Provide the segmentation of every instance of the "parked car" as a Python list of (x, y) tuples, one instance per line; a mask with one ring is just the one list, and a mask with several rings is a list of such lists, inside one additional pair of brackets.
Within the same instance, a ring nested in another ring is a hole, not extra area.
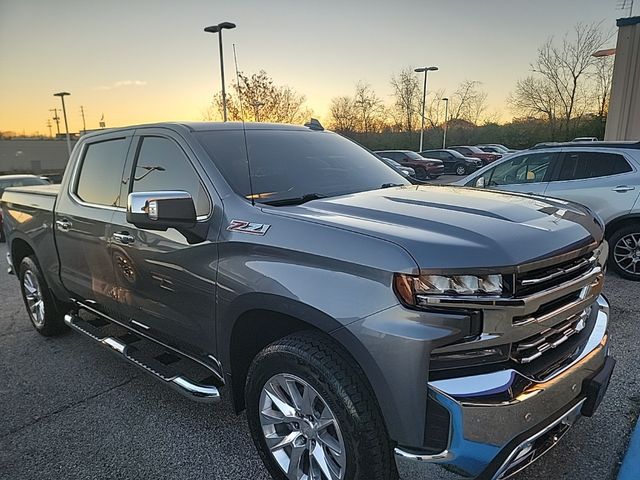
[(579, 417), (592, 415), (602, 399), (615, 362), (609, 355), (609, 307), (602, 293), (607, 248), (602, 228), (587, 208), (565, 201), (534, 199), (516, 194), (442, 186), (412, 185), (356, 143), (324, 129), (229, 122), (148, 125), (87, 133), (76, 143), (61, 186), (15, 187), (4, 192), (1, 205), (7, 220), (9, 269), (16, 272), (29, 318), (37, 332), (49, 336), (70, 327), (193, 400), (212, 403), (227, 395), (238, 413), (244, 409), (254, 443), (271, 476), (280, 479), (395, 479), (398, 473), (436, 462), (468, 477), (505, 478), (548, 451)]
[(574, 142), (594, 142), (598, 141), (598, 138), (596, 137), (578, 137), (571, 140)]
[(606, 226), (606, 236), (610, 244), (610, 266), (621, 276), (634, 280), (640, 280), (640, 143), (618, 143), (594, 142), (588, 145), (570, 143), (544, 146), (513, 155), (482, 169), (457, 183), (462, 185), (521, 192), (560, 198), (584, 204), (598, 214)]
[(501, 152), (497, 152), (503, 154), (512, 153), (520, 151), (520, 150), (513, 149), (501, 144), (484, 144), (482, 145), (478, 145), (478, 147), (493, 147), (498, 148)]
[(416, 173), (414, 169), (410, 167), (401, 165), (393, 160), (385, 157), (380, 157), (382, 161), (400, 173), (404, 176), (410, 178), (415, 178)]
[[(17, 175), (6, 175), (0, 176), (0, 198), (7, 187), (17, 186), (38, 185), (49, 183), (45, 180), (34, 175), (24, 174), (19, 174)], [(0, 243), (5, 242), (5, 233), (3, 227), (3, 218), (1, 210), (0, 213)]]
[(480, 148), (473, 146), (453, 146), (447, 148), (449, 149), (457, 151), (466, 157), (477, 158), (481, 159), (484, 165), (486, 165), (496, 160), (500, 159), (503, 156), (500, 154), (484, 152)]
[(434, 159), (427, 159), (415, 152), (407, 150), (384, 150), (374, 152), (383, 157), (388, 158), (397, 162), (404, 166), (407, 166), (413, 168), (415, 172), (415, 177), (419, 180), (435, 179), (444, 173), (444, 166), (441, 161)]
[(423, 157), (438, 159), (442, 161), (444, 165), (444, 173), (454, 173), (458, 175), (466, 175), (482, 168), (483, 164), (481, 160), (477, 158), (466, 157), (460, 153), (454, 150), (444, 149), (434, 149), (420, 152)]

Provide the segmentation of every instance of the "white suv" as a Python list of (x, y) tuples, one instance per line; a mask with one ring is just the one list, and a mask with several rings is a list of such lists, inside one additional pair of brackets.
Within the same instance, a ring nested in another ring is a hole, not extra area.
[(504, 190), (554, 197), (584, 204), (597, 213), (606, 224), (606, 235), (610, 245), (610, 266), (623, 277), (640, 281), (640, 142), (597, 142), (576, 144), (572, 143), (544, 145), (511, 155), (492, 163), (456, 183), (457, 185)]

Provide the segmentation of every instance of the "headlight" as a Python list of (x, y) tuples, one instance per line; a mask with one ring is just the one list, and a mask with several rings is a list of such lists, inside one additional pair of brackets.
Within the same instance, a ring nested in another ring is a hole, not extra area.
[(417, 276), (396, 274), (394, 278), (394, 285), (397, 295), (406, 303), (412, 305), (420, 304), (419, 296), (428, 295), (471, 296), (493, 296), (502, 295), (504, 290), (503, 285), (502, 275), (498, 274), (478, 275), (421, 275)]

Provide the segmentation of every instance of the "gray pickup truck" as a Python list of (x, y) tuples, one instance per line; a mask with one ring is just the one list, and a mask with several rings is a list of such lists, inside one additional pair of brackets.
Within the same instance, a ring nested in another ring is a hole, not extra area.
[(462, 476), (503, 479), (513, 475), (554, 446), (576, 419), (593, 414), (604, 394), (615, 363), (608, 353), (609, 306), (601, 294), (608, 248), (601, 221), (586, 208), (569, 202), (459, 187), (413, 185), (362, 147), (312, 122), (306, 126), (224, 123), (163, 124), (107, 130), (82, 136), (73, 151), (61, 186), (9, 188), (2, 197), (10, 270), (16, 272), (31, 322), (39, 333), (51, 336), (71, 327), (194, 400), (214, 403), (226, 395), (239, 412), (246, 409), (251, 435), (270, 474), (276, 479), (311, 480), (393, 479), (404, 471), (438, 464)]

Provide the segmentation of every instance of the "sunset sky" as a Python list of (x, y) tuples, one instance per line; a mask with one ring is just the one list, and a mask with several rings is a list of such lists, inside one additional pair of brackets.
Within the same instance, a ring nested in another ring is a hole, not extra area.
[(48, 134), (49, 109), (61, 105), (52, 94), (63, 89), (73, 94), (66, 98), (70, 131), (81, 129), (80, 105), (84, 106), (88, 128), (96, 128), (103, 112), (108, 126), (171, 120), (201, 120), (212, 95), (221, 89), (217, 37), (203, 32), (204, 26), (230, 20), (239, 26), (224, 33), (227, 88), (235, 81), (232, 46), (235, 42), (240, 70), (250, 74), (263, 68), (279, 84), (287, 84), (306, 96), (308, 105), (321, 120), (326, 118), (331, 97), (351, 94), (359, 79), (371, 84), (383, 100), (391, 102), (390, 76), (405, 66), (436, 65), (441, 69), (429, 76), (429, 89), (445, 89), (450, 93), (463, 79), (479, 80), (488, 94), (489, 112), (499, 112), (504, 120), (511, 118), (504, 101), (518, 79), (526, 75), (537, 48), (549, 36), (561, 37), (577, 22), (589, 23), (604, 20), (604, 28), (615, 30), (615, 19), (627, 15), (617, 8), (618, 0), (395, 0), (290, 1), (140, 0), (0, 0), (0, 131)]

